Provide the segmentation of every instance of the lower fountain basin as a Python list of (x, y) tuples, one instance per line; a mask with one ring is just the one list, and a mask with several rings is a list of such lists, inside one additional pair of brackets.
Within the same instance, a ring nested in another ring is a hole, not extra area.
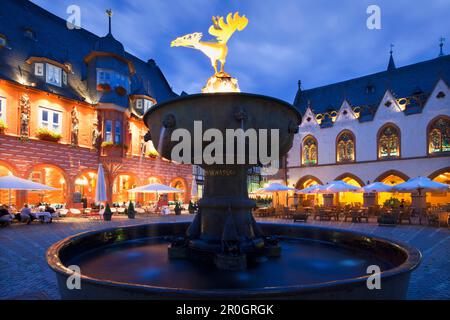
[[(402, 299), (406, 297), (410, 274), (420, 262), (421, 256), (419, 250), (383, 239), (345, 231), (306, 226), (261, 223), (264, 234), (278, 235), (283, 253), (279, 258), (271, 258), (250, 264), (247, 270), (235, 271), (216, 270), (215, 265), (188, 260), (169, 260), (167, 252), (169, 237), (184, 234), (190, 223), (164, 223), (111, 229), (79, 234), (56, 243), (47, 251), (47, 259), (50, 266), (56, 273), (62, 299), (202, 299), (206, 298), (227, 299), (290, 299)], [(367, 266), (376, 265), (381, 269), (381, 290), (368, 290), (367, 285)], [(81, 268), (81, 289), (69, 290), (66, 284), (72, 272), (67, 268), (75, 264)]]

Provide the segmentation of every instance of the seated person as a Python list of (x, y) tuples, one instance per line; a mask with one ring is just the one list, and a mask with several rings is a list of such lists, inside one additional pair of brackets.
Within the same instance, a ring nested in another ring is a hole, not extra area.
[(32, 214), (31, 210), (28, 205), (29, 204), (24, 204), (24, 207), (21, 209), (20, 216), (22, 222), (27, 222), (25, 223), (30, 224), (35, 218)]
[(8, 207), (4, 205), (0, 207), (0, 225), (7, 225), (11, 222), (12, 218), (7, 208)]
[(45, 212), (47, 212), (53, 215), (55, 212), (56, 212), (54, 208), (49, 205), (48, 204), (45, 208)]

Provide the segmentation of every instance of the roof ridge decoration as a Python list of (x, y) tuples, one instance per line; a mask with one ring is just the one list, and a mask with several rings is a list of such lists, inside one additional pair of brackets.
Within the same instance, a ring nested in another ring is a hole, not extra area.
[(393, 56), (393, 50), (394, 44), (391, 44), (390, 47), (390, 56), (388, 65), (387, 70), (387, 71), (391, 71), (396, 69), (396, 67)]

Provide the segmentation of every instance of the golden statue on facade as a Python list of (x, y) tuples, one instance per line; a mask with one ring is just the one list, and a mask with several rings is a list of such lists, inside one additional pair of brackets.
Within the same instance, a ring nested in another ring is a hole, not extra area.
[[(233, 34), (237, 31), (242, 31), (248, 24), (248, 19), (244, 16), (239, 16), (239, 12), (233, 13), (235, 14), (230, 13), (227, 15), (226, 20), (222, 17), (212, 17), (213, 25), (210, 26), (208, 33), (217, 38), (217, 42), (209, 42), (201, 41), (203, 34), (199, 32), (186, 35), (178, 38), (171, 42), (171, 47), (176, 47), (181, 46), (196, 49), (202, 52), (209, 57), (215, 73), (208, 81), (207, 85), (202, 90), (202, 92), (220, 92), (239, 91), (237, 84), (237, 80), (233, 78), (224, 71), (228, 50), (227, 43)], [(218, 63), (221, 62), (220, 71), (218, 71)]]

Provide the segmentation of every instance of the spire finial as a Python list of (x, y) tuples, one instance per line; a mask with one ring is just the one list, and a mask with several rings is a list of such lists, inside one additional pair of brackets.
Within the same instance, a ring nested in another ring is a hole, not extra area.
[(395, 63), (393, 57), (393, 52), (394, 44), (390, 44), (390, 56), (387, 71), (396, 69)]
[(113, 12), (112, 9), (107, 9), (106, 12), (107, 15), (109, 20), (109, 34), (111, 34), (112, 29), (111, 25)]
[(439, 57), (444, 56), (443, 49), (444, 43), (446, 39), (443, 37), (442, 37), (439, 39), (440, 43), (440, 50)]

